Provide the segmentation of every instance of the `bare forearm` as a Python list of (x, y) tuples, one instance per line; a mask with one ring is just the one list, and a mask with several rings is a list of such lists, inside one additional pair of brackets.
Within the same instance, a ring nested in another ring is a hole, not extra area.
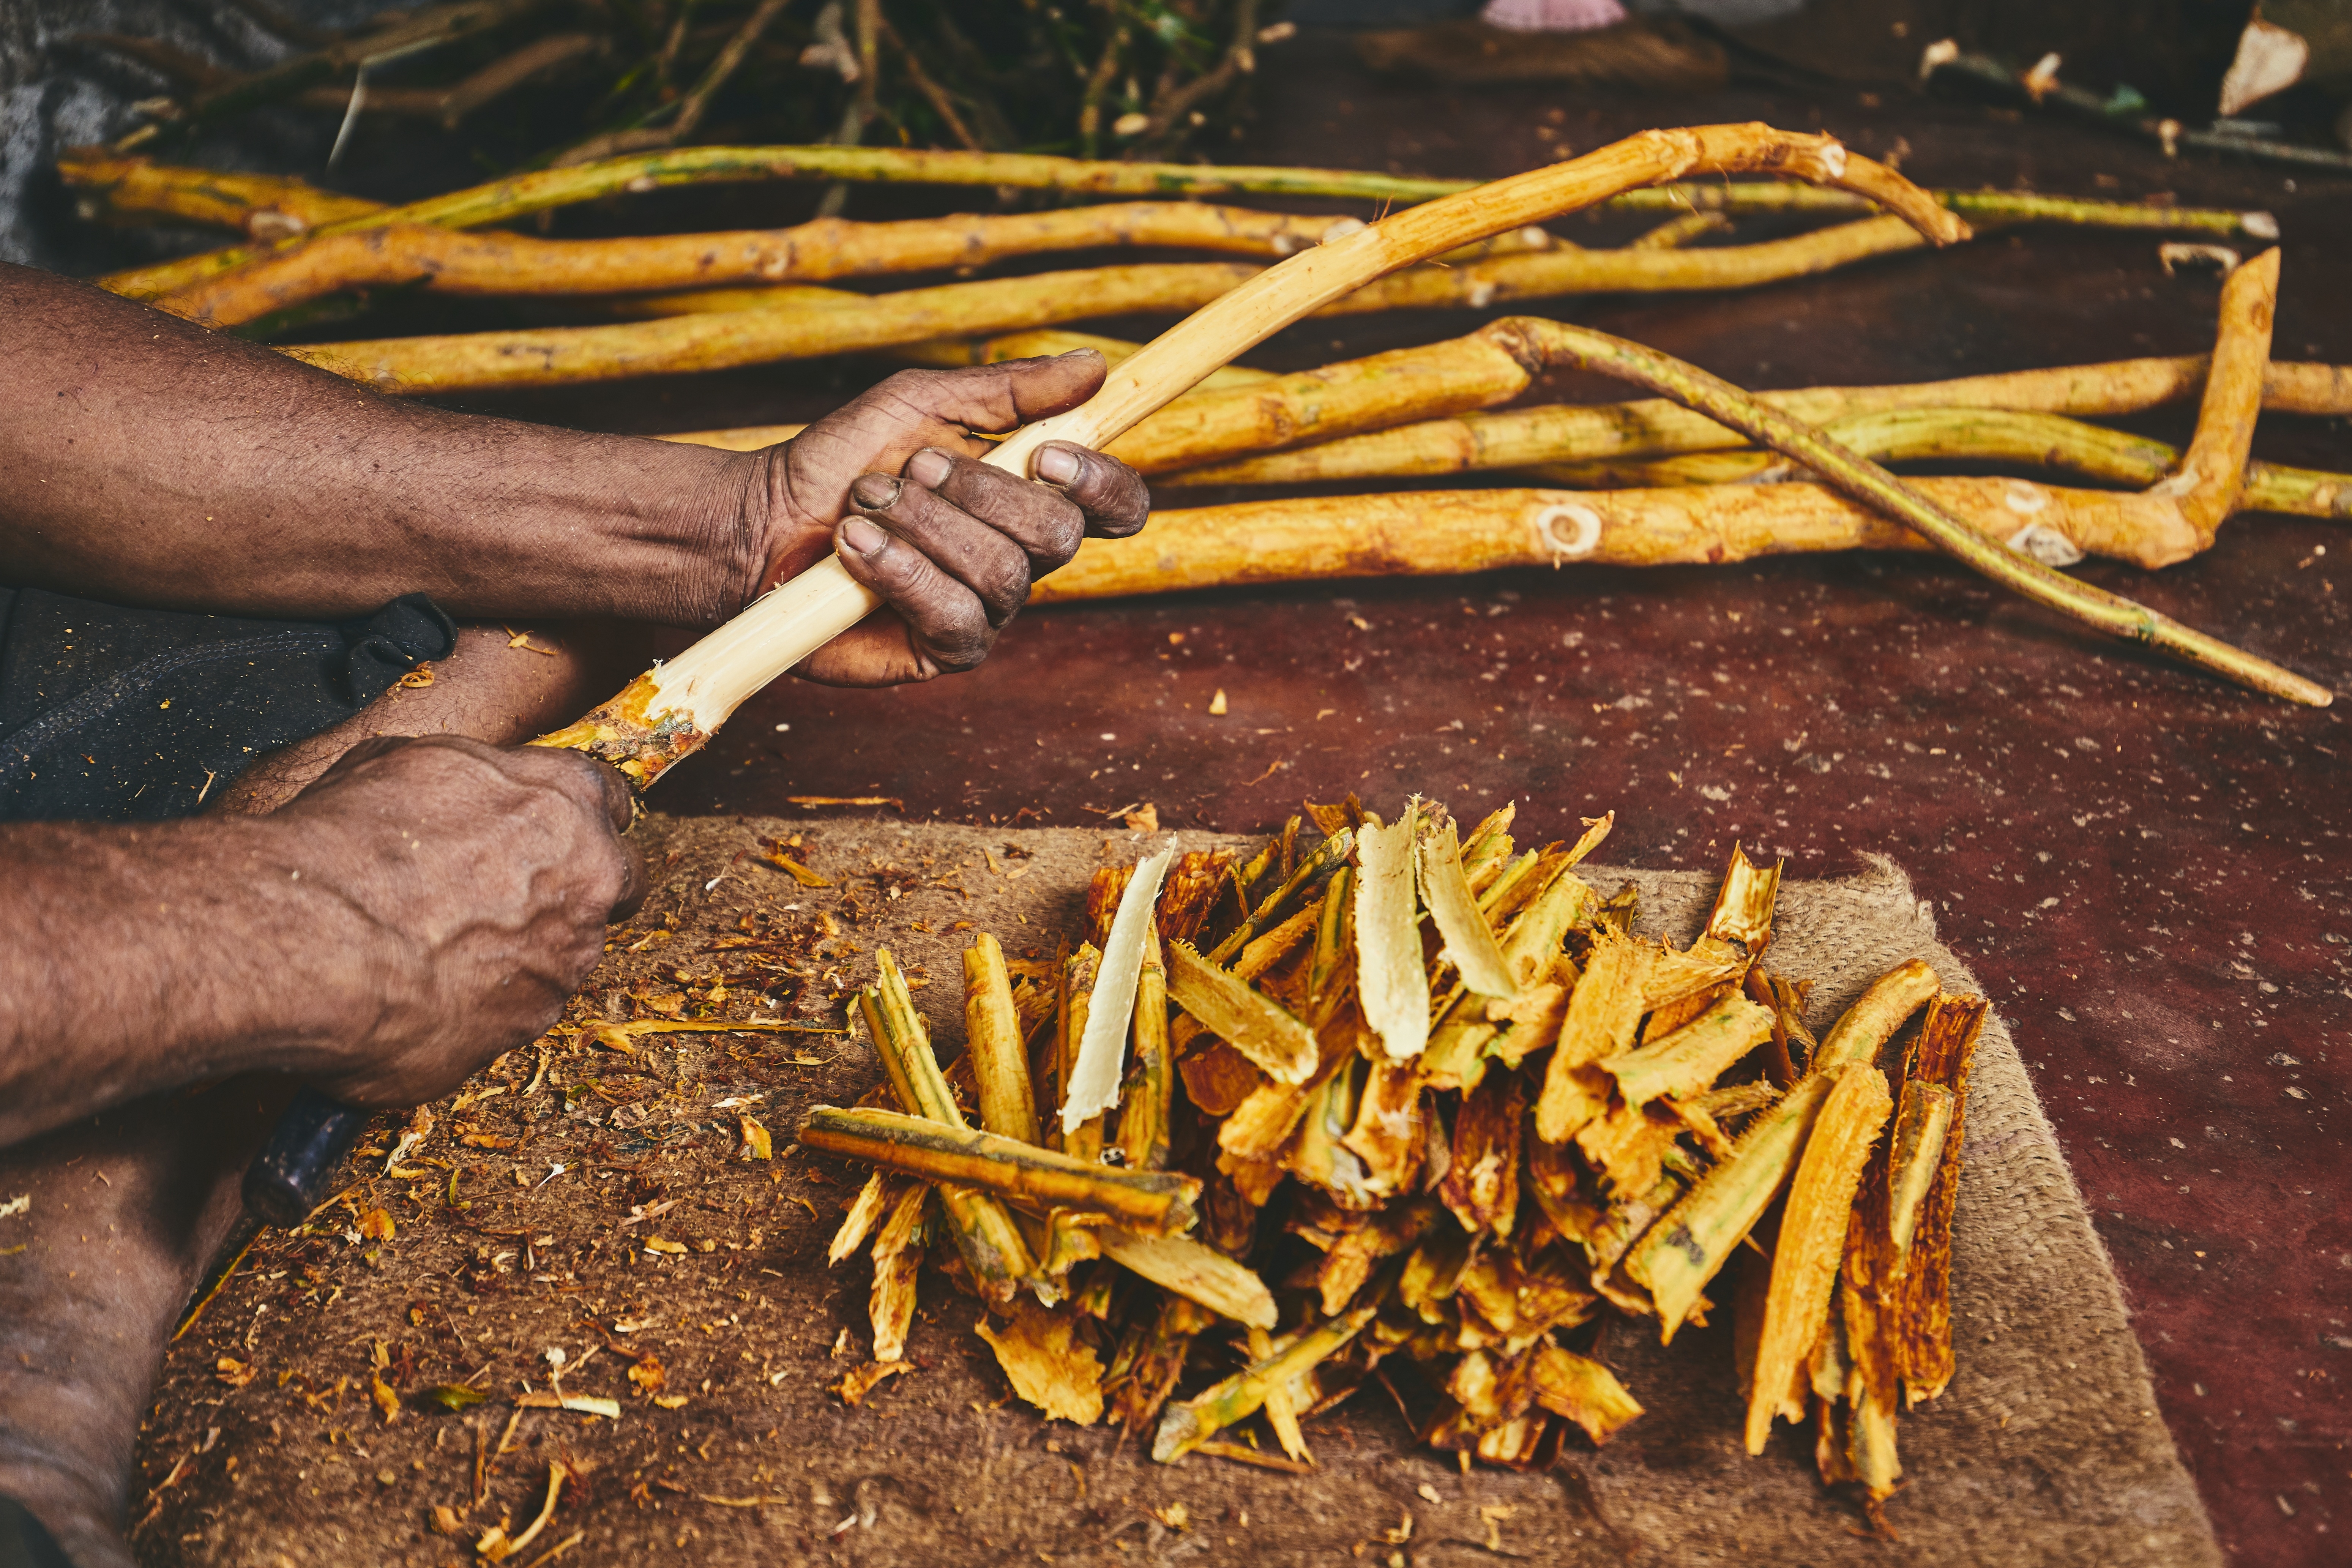
[(292, 821), (203, 818), (149, 826), (26, 825), (0, 828), (0, 859), (11, 893), (0, 905), (0, 1147), (135, 1097), (257, 1068), (313, 1073), (335, 1064), (338, 1046), (371, 1026), (385, 997), (413, 987), (407, 956), (317, 868), (312, 837)]
[(634, 907), (641, 871), (619, 833), (633, 807), (618, 773), (576, 753), (438, 737), (415, 742), (375, 737), (352, 749), (292, 802), (266, 817), (210, 816), (151, 826), (28, 823), (0, 830), (0, 1146), (135, 1096), (250, 1069), (296, 1073), (360, 1106), (409, 1106), (444, 1092), (489, 1058), (540, 1034), (599, 959), (611, 910)]
[(426, 591), (452, 613), (468, 616), (602, 616), (704, 625), (737, 609), (759, 574), (765, 458), (470, 416), (391, 399), (250, 344), (49, 274), (0, 264), (0, 551), (9, 580), (123, 602), (296, 617), (332, 617), (367, 611), (403, 593)]

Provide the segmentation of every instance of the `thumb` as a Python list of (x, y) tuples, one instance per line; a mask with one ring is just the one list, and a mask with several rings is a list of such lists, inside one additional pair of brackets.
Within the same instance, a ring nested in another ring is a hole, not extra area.
[(1108, 374), (1108, 363), (1098, 350), (1083, 347), (1059, 355), (1013, 360), (954, 370), (926, 380), (922, 394), (933, 416), (974, 430), (1003, 433), (1081, 405), (1100, 388)]

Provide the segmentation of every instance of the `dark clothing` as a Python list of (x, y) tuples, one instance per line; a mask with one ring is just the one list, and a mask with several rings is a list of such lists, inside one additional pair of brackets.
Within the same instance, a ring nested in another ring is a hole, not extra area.
[(72, 1568), (70, 1563), (47, 1530), (15, 1500), (0, 1494), (0, 1568)]
[(455, 649), (456, 626), (424, 594), (402, 597), (363, 619), (337, 624), (257, 620), (121, 607), (32, 589), (0, 589), (0, 820), (156, 820), (192, 814), (261, 756), (331, 727), (381, 696), (417, 663), (447, 658)]

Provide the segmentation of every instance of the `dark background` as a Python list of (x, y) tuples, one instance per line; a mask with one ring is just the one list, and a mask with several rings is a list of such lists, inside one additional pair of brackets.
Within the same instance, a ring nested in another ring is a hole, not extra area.
[[(908, 816), (1085, 826), (1149, 800), (1168, 826), (1265, 829), (1300, 800), (1358, 792), (1384, 811), (1417, 789), (1473, 813), (1517, 796), (1524, 838), (1572, 836), (1582, 815), (1620, 812), (1609, 858), (1650, 866), (1715, 866), (1736, 839), (1818, 878), (1893, 857), (1986, 982), (2019, 1038), (2133, 1305), (2166, 1416), (2235, 1562), (2335, 1564), (2352, 1525), (2352, 1191), (2342, 1124), (2352, 1067), (2352, 921), (2344, 717), (2259, 699), (2089, 637), (1933, 561), (1863, 555), (1710, 569), (1569, 571), (1197, 595), (1028, 613), (978, 674), (879, 694), (779, 685), (664, 788), (668, 811), (788, 812), (791, 795), (898, 796)], [(2275, 211), (2286, 236), (2276, 355), (2352, 362), (2344, 257), (2352, 243), (2352, 182), (2201, 156), (2175, 160), (2109, 132), (1920, 91), (1909, 73), (1922, 44), (1947, 34), (2025, 59), (2060, 49), (2072, 77), (2209, 108), (2245, 6), (1829, 4), (1740, 35), (1732, 86), (1671, 100), (1601, 89), (1384, 84), (1355, 67), (1346, 38), (1313, 30), (1264, 55), (1257, 115), (1231, 157), (1496, 176), (1648, 126), (1748, 119), (1832, 132), (1928, 184), (1992, 184)], [(1644, 340), (1751, 386), (1910, 380), (2210, 347), (2217, 283), (2158, 268), (2154, 237), (2037, 228), (1733, 297), (1563, 300), (1547, 311)], [(2083, 575), (2345, 689), (2352, 534), (2324, 521), (2242, 516), (2207, 555), (2154, 576), (2095, 563)], [(478, 409), (614, 430), (671, 430), (814, 416), (889, 367), (851, 362), (467, 402)], [(18, 87), (3, 185), (16, 203), (5, 253), (87, 268), (174, 240), (83, 226), (26, 154), (54, 143)], [(764, 224), (806, 216), (813, 191), (708, 190), (562, 216), (556, 232)], [(1352, 318), (1292, 331), (1250, 358), (1277, 370), (1468, 331), (1485, 315)], [(448, 146), (362, 139), (341, 186), (392, 198), (478, 178)], [(2346, 421), (2268, 416), (2255, 451), (2274, 460), (2352, 469)], [(79, 67), (39, 86), (76, 125), (112, 113)], [(848, 216), (952, 209), (947, 196), (857, 193)], [(486, 318), (411, 306), (330, 336)], [(1576, 220), (1560, 229), (1581, 243), (1617, 243), (1639, 229), (1632, 219)], [(1534, 388), (1530, 401), (1616, 395), (1567, 376)], [(2127, 422), (2179, 442), (2189, 409)], [(282, 128), (314, 160), (332, 126)], [(1139, 320), (1097, 329), (1139, 338), (1165, 324)]]

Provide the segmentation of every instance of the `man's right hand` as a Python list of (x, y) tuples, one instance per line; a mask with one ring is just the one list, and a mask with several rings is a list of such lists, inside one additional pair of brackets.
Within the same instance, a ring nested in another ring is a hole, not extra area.
[(502, 750), (457, 737), (364, 741), (266, 821), (295, 837), (301, 878), (322, 879), (373, 939), (350, 961), (369, 965), (373, 1010), (346, 1037), (323, 1046), (330, 1066), (308, 1075), (320, 1089), (359, 1108), (407, 1108), (449, 1092), (490, 1059), (541, 1035), (599, 961), (608, 921), (633, 911), (644, 895), (644, 867), (622, 834), (632, 818), (631, 795), (617, 772), (576, 752), (530, 747)]

